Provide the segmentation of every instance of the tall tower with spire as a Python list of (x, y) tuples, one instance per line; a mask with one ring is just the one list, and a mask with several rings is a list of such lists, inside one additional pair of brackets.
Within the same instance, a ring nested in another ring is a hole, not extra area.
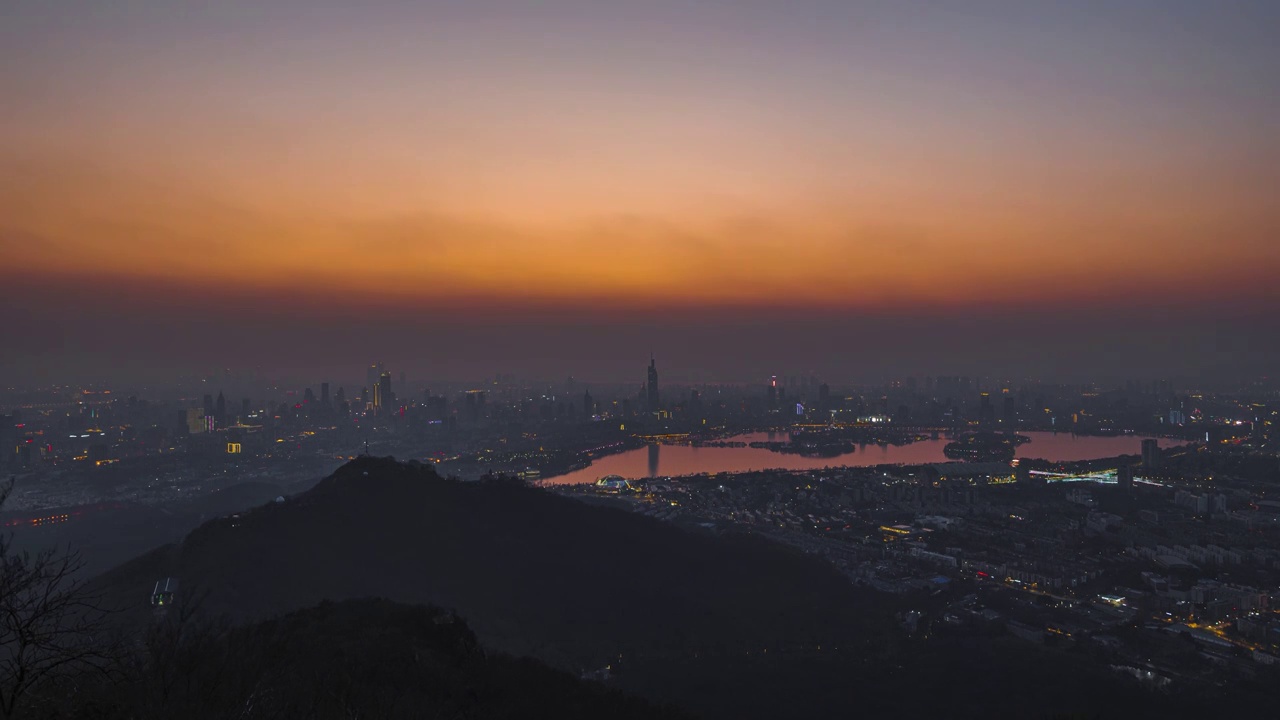
[(649, 411), (658, 411), (659, 405), (658, 372), (657, 374), (655, 359), (651, 353), (651, 360), (648, 369), (646, 389), (646, 400)]

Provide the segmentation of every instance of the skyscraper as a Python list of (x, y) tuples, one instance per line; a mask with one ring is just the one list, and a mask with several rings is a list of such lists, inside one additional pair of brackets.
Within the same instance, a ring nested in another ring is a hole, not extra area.
[(219, 391), (215, 404), (215, 421), (217, 427), (224, 427), (226, 424), (226, 401), (223, 393)]
[(1160, 458), (1160, 449), (1157, 440), (1153, 438), (1143, 439), (1141, 446), (1141, 459), (1142, 468), (1147, 469), (1152, 469), (1158, 466)]
[(1127, 464), (1121, 464), (1117, 471), (1117, 482), (1120, 489), (1127, 493), (1132, 493), (1134, 476), (1132, 466)]
[(389, 372), (384, 371), (380, 375), (375, 396), (375, 407), (380, 410), (385, 408), (389, 409), (393, 407), (395, 402), (394, 395), (392, 389), (392, 378)]
[(651, 361), (648, 369), (646, 389), (646, 399), (649, 411), (655, 411), (659, 409), (659, 400), (658, 377), (655, 360), (651, 354)]

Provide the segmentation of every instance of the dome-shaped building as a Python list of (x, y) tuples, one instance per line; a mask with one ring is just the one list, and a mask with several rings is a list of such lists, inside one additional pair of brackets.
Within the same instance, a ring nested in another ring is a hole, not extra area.
[(619, 491), (629, 489), (631, 489), (630, 481), (616, 474), (606, 476), (599, 479), (595, 484), (598, 487)]

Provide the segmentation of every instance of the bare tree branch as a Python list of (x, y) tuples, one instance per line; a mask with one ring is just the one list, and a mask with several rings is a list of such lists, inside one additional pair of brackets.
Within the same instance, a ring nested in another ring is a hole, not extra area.
[[(108, 646), (103, 640), (105, 611), (77, 574), (83, 566), (80, 556), (71, 549), (51, 549), (34, 553), (15, 551), (12, 534), (2, 534), (0, 538), (0, 718), (14, 718), (24, 699), (40, 686), (86, 668), (100, 666), (109, 658)], [(0, 508), (12, 492), (13, 484), (12, 480), (0, 486)]]

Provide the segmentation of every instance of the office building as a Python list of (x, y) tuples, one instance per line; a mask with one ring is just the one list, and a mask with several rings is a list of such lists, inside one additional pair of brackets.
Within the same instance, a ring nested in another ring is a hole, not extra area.
[(1132, 466), (1123, 463), (1117, 470), (1117, 482), (1120, 489), (1127, 493), (1132, 492), (1134, 479), (1134, 475)]
[(392, 389), (392, 377), (390, 373), (384, 371), (379, 376), (377, 385), (375, 387), (374, 401), (376, 410), (390, 409), (394, 407), (395, 403), (394, 395)]
[(657, 411), (659, 408), (659, 399), (658, 376), (655, 360), (651, 354), (651, 361), (648, 370), (646, 388), (646, 400), (649, 411)]
[(1160, 459), (1160, 450), (1158, 440), (1153, 438), (1143, 439), (1141, 446), (1141, 461), (1143, 469), (1153, 469), (1158, 467)]

